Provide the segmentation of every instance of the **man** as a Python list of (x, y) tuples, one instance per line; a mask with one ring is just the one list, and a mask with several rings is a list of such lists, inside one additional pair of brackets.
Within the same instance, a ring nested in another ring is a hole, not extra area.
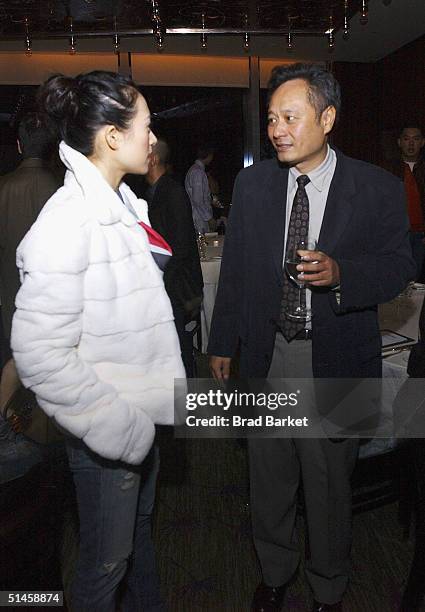
[(425, 254), (424, 236), (425, 226), (425, 162), (421, 155), (421, 151), (425, 143), (425, 139), (421, 129), (416, 123), (408, 123), (401, 131), (397, 141), (401, 154), (401, 159), (392, 161), (386, 166), (388, 170), (401, 178), (404, 182), (407, 200), (408, 213), (410, 222), (410, 238), (413, 256), (417, 265), (416, 280), (421, 277), (422, 270)]
[[(44, 160), (50, 155), (54, 138), (38, 114), (27, 114), (19, 124), (17, 146), (23, 160), (16, 170), (0, 178), (0, 283), (1, 311), (5, 345), (5, 362), (2, 369), (0, 384), (0, 409), (1, 415), (20, 385), (14, 361), (11, 357), (9, 344), (15, 297), (20, 285), (19, 275), (16, 265), (16, 248), (37, 217), (42, 207), (59, 186), (57, 179)], [(0, 483), (6, 482), (22, 476), (34, 465), (44, 458), (40, 447), (24, 435), (13, 431), (9, 423), (0, 416)], [(38, 411), (31, 427), (33, 435), (36, 427), (38, 434), (45, 432), (46, 418)]]
[[(37, 113), (30, 113), (25, 116), (19, 124), (17, 146), (23, 160), (16, 170), (0, 178), (0, 276), (1, 310), (4, 331), (6, 342), (10, 340), (12, 318), (15, 308), (15, 296), (21, 284), (16, 264), (16, 249), (22, 239), (36, 219), (42, 207), (59, 186), (58, 180), (46, 162), (52, 151), (54, 136)], [(0, 387), (0, 405), (1, 411), (20, 385), (13, 359), (9, 359), (3, 368)]]
[[(235, 184), (208, 349), (213, 376), (220, 381), (228, 378), (231, 359), (240, 345), (240, 373), (247, 378), (349, 378), (381, 376), (381, 340), (377, 319), (377, 304), (392, 299), (406, 286), (414, 271), (407, 234), (407, 222), (402, 184), (384, 170), (350, 158), (329, 147), (327, 141), (340, 109), (340, 88), (333, 75), (319, 66), (298, 64), (275, 67), (269, 85), (268, 134), (278, 159), (267, 160), (239, 172)], [(286, 587), (300, 562), (294, 542), (297, 488), (302, 474), (311, 555), (307, 565), (307, 576), (314, 595), (313, 611), (339, 610), (348, 579), (350, 542), (351, 496), (349, 481), (357, 455), (356, 440), (328, 440), (324, 435), (322, 439), (291, 438), (249, 439), (252, 520), (254, 540), (264, 579), (255, 592), (252, 608), (255, 612), (281, 610)], [(304, 228), (305, 233), (318, 238), (317, 252), (304, 251), (305, 261), (297, 266), (298, 273), (308, 275), (313, 316), (311, 322), (294, 325), (284, 315), (289, 303), (289, 280), (282, 270), (287, 237)]]
[(212, 162), (214, 155), (214, 150), (208, 146), (198, 148), (196, 161), (189, 169), (186, 175), (185, 182), (185, 188), (190, 200), (195, 228), (197, 232), (204, 233), (209, 231), (209, 222), (213, 217), (211, 193), (205, 168)]
[(149, 209), (149, 217), (153, 228), (160, 233), (172, 248), (173, 255), (164, 272), (164, 283), (172, 305), (177, 332), (179, 336), (183, 360), (188, 378), (193, 376), (193, 347), (191, 334), (185, 331), (185, 325), (194, 318), (199, 310), (202, 299), (203, 282), (191, 211), (190, 203), (183, 187), (167, 174), (167, 168), (169, 160), (169, 147), (164, 140), (158, 139), (150, 157), (148, 174), (146, 178), (150, 186), (146, 193)]

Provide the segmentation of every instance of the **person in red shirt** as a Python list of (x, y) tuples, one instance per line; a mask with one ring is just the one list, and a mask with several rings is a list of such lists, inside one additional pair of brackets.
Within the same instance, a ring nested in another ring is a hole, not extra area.
[(413, 123), (407, 125), (402, 128), (397, 142), (401, 152), (401, 159), (393, 161), (388, 168), (393, 173), (400, 177), (404, 182), (406, 192), (408, 212), (410, 223), (410, 238), (413, 256), (417, 265), (416, 279), (423, 279), (423, 274), (422, 270), (425, 256), (425, 246), (424, 242), (425, 230), (425, 162), (421, 154), (422, 148), (425, 143), (424, 133), (420, 127)]

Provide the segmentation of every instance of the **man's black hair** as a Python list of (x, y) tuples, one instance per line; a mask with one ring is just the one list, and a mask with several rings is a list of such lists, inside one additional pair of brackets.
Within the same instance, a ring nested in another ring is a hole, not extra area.
[(43, 115), (39, 113), (33, 112), (25, 115), (20, 122), (18, 126), (18, 136), (23, 158), (47, 158), (51, 155), (53, 147), (57, 140), (55, 134), (49, 127)]
[(197, 159), (203, 160), (207, 158), (210, 154), (214, 154), (215, 150), (214, 146), (210, 144), (204, 144), (206, 145), (202, 145), (197, 148)]
[(302, 79), (307, 83), (308, 89), (308, 97), (311, 104), (315, 109), (318, 122), (324, 110), (329, 106), (333, 106), (336, 111), (336, 119), (339, 115), (341, 106), (341, 93), (339, 84), (332, 73), (327, 70), (320, 65), (308, 63), (294, 63), (296, 64), (274, 66), (268, 85), (268, 102), (276, 89), (281, 85), (291, 80), (298, 79)]
[(425, 135), (424, 131), (419, 123), (420, 122), (414, 121), (416, 120), (413, 120), (406, 122), (402, 125), (400, 130), (399, 131), (399, 136), (401, 136), (401, 135), (405, 129), (418, 129), (423, 137)]

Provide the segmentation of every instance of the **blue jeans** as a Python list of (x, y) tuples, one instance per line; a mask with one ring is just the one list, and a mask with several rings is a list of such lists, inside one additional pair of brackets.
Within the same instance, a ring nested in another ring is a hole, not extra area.
[(28, 439), (22, 434), (18, 434), (14, 432), (8, 422), (0, 415), (0, 484), (2, 484), (21, 477), (27, 473), (33, 466), (43, 461), (45, 454), (43, 447)]
[[(154, 549), (151, 534), (151, 516), (154, 503), (157, 474), (159, 467), (159, 453), (157, 448), (153, 447), (141, 466), (132, 466), (116, 461), (105, 460), (89, 450), (82, 441), (67, 440), (68, 458), (76, 489), (80, 526), (80, 548), (76, 571), (71, 591), (71, 612), (114, 612), (118, 609), (123, 612), (164, 612), (165, 606), (160, 595), (159, 579), (156, 568)], [(119, 586), (122, 594), (120, 603), (118, 595)]]

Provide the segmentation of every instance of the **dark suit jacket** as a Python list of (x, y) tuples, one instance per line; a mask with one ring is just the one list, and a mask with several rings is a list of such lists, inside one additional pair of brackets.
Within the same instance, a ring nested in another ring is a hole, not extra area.
[(149, 206), (149, 216), (152, 227), (162, 235), (172, 248), (173, 255), (164, 272), (164, 283), (173, 307), (184, 308), (183, 300), (185, 296), (189, 297), (190, 292), (202, 298), (203, 283), (190, 202), (184, 188), (171, 177), (164, 174), (157, 181), (153, 198)]
[(46, 202), (60, 186), (60, 182), (43, 160), (36, 158), (28, 158), (21, 162), (16, 170), (0, 178), (0, 277), (1, 307), (4, 329), (6, 337), (10, 338), (11, 324), (15, 307), (14, 305), (16, 294), (20, 286), (20, 281), (16, 263), (16, 250), (20, 242), (35, 221), (39, 213)]
[[(423, 215), (425, 220), (425, 159), (420, 159), (415, 165), (413, 170), (413, 174), (416, 180), (420, 196), (421, 203)], [(384, 167), (390, 172), (394, 174), (404, 181), (404, 177), (405, 165), (403, 161), (399, 160), (390, 160), (384, 164)]]
[[(313, 316), (312, 327), (313, 372), (316, 377), (378, 377), (381, 373), (381, 340), (377, 317), (377, 305), (395, 297), (416, 274), (408, 239), (408, 223), (403, 185), (397, 178), (380, 168), (348, 157), (337, 151), (337, 163), (330, 189), (317, 247), (339, 263), (341, 282), (339, 305), (336, 293), (328, 288), (314, 288), (312, 299)], [(220, 279), (208, 347), (208, 354), (233, 357), (239, 342), (241, 353), (240, 369), (243, 376), (266, 377), (271, 362), (282, 291), (282, 277), (283, 247), (288, 170), (276, 160), (266, 160), (241, 171), (236, 179), (222, 262)]]

